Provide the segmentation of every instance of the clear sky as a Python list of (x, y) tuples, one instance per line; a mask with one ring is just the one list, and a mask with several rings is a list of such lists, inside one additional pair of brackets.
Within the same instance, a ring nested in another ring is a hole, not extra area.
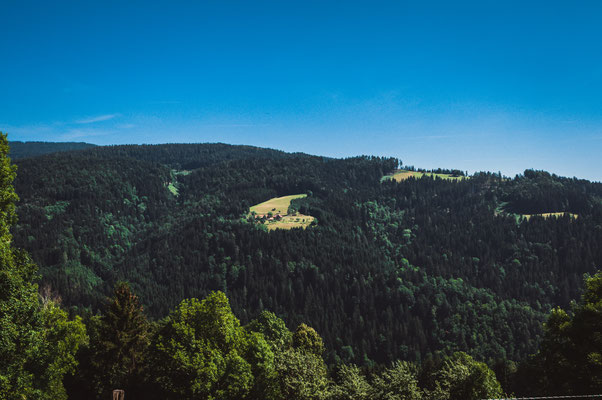
[(562, 175), (602, 181), (602, 1), (410, 1), (217, 1), (52, 1), (0, 0), (0, 130), (9, 134), (9, 140), (82, 141), (100, 144), (185, 142), (218, 142), (245, 144), (338, 157), (363, 154), (396, 156), (408, 164), (426, 168), (445, 167), (472, 171), (487, 170), (513, 175), (527, 168), (544, 169)]

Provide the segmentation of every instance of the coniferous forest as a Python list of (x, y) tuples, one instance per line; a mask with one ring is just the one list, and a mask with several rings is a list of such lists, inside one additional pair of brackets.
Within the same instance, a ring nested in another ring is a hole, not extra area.
[[(336, 159), (251, 147), (220, 144), (183, 144), (92, 147), (22, 158), (13, 154), (16, 171), (10, 164), (5, 136), (1, 137), (1, 211), (0, 398), (109, 398), (112, 389), (125, 388), (128, 398), (227, 399), (475, 399), (500, 397), (504, 394), (529, 395), (593, 394), (602, 392), (602, 274), (602, 184), (530, 170), (512, 178), (489, 172), (454, 180), (428, 176), (398, 181), (382, 178), (404, 166), (401, 160), (366, 156)], [(293, 194), (308, 195), (290, 203), (294, 210), (317, 219), (307, 229), (269, 230), (249, 216), (249, 208), (268, 199)], [(35, 148), (23, 155), (39, 154)]]

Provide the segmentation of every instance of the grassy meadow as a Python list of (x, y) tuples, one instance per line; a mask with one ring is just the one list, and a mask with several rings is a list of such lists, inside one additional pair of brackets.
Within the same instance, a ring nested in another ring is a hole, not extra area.
[[(314, 217), (298, 213), (290, 215), (288, 213), (288, 209), (292, 200), (306, 197), (306, 194), (298, 194), (296, 195), (292, 195), (274, 198), (265, 201), (250, 208), (250, 215), (255, 216), (256, 220), (265, 219), (265, 224), (269, 230), (280, 229), (305, 228), (309, 226), (314, 221)], [(269, 219), (268, 214), (271, 213), (273, 219)], [(275, 216), (280, 215), (280, 220)]]
[(468, 178), (464, 176), (453, 176), (450, 174), (446, 174), (426, 172), (422, 172), (403, 170), (396, 170), (393, 174), (384, 176), (381, 180), (387, 180), (392, 179), (398, 182), (408, 179), (411, 177), (418, 179), (424, 176), (437, 177), (444, 179), (453, 180), (460, 180)]
[(521, 214), (521, 217), (525, 217), (528, 221), (531, 217), (538, 216), (545, 218), (549, 218), (553, 217), (556, 218), (561, 217), (567, 214), (572, 218), (576, 218), (575, 219), (579, 217), (578, 214), (563, 212), (551, 212), (553, 213), (532, 214)]

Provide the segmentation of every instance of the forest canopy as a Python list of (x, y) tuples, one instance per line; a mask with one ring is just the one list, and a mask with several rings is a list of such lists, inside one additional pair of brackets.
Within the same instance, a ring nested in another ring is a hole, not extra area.
[[(336, 396), (335, 385), (347, 385), (359, 398), (409, 389), (413, 396), (452, 396), (458, 388), (449, 379), (477, 379), (493, 394), (501, 390), (484, 362), (495, 369), (505, 390), (521, 391), (514, 368), (533, 362), (528, 355), (545, 351), (553, 322), (542, 328), (549, 312), (556, 307), (566, 308), (580, 296), (584, 273), (595, 274), (602, 261), (602, 184), (530, 170), (512, 179), (489, 173), (478, 173), (460, 180), (447, 180), (430, 174), (394, 182), (380, 179), (403, 166), (400, 160), (368, 156), (333, 159), (244, 146), (202, 145), (113, 146), (50, 154), (18, 161), (16, 222), (12, 186), (7, 190), (7, 227), (12, 227), (15, 247), (25, 248), (39, 267), (41, 286), (64, 306), (41, 306), (36, 298), (35, 268), (24, 254), (11, 250), (10, 263), (28, 298), (28, 330), (44, 333), (43, 310), (74, 335), (68, 358), (79, 348), (77, 360), (63, 365), (52, 383), (78, 363), (82, 372), (68, 379), (66, 386), (76, 393), (106, 394), (114, 383), (135, 392), (142, 381), (158, 392), (191, 398), (273, 396), (313, 393)], [(249, 208), (266, 200), (293, 194), (307, 195), (290, 203), (299, 213), (315, 217), (316, 223), (306, 229), (272, 230), (248, 221)], [(114, 335), (118, 313), (127, 310), (130, 322), (123, 335)], [(118, 347), (107, 340), (112, 337), (131, 338), (128, 352), (113, 354)], [(217, 330), (207, 320), (207, 310), (222, 316)], [(6, 160), (6, 188), (15, 173)], [(554, 310), (550, 321), (569, 321)], [(571, 340), (572, 331), (562, 331), (562, 344)], [(173, 382), (184, 376), (192, 387)], [(595, 364), (597, 354), (581, 351)], [(161, 372), (145, 364), (169, 368)], [(400, 382), (398, 389), (389, 388), (390, 382)], [(129, 365), (126, 371), (108, 366)], [(292, 379), (304, 375), (303, 383)]]

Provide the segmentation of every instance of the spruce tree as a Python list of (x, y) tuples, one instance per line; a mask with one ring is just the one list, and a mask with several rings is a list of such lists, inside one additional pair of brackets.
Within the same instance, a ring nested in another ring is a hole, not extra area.
[(95, 383), (97, 394), (106, 397), (114, 389), (124, 389), (129, 394), (136, 392), (142, 379), (142, 369), (144, 355), (149, 342), (149, 325), (138, 298), (131, 290), (128, 283), (122, 282), (116, 285), (113, 296), (99, 322), (97, 331), (94, 337), (92, 363), (95, 373)]

